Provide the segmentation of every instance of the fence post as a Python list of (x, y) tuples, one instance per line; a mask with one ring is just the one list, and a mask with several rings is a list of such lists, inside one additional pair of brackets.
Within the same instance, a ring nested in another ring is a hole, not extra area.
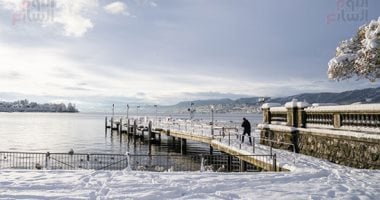
[(120, 118), (120, 135), (122, 133), (123, 123), (122, 118)]
[(107, 119), (107, 115), (105, 118), (105, 134), (107, 134), (107, 122), (108, 124)]
[(87, 154), (86, 159), (87, 157), (87, 169), (90, 169), (90, 154)]
[(230, 134), (230, 130), (228, 133), (228, 143), (230, 147), (230, 138), (231, 140)]
[(232, 157), (233, 156), (229, 155), (228, 156), (227, 171), (230, 172), (232, 171)]
[(113, 124), (113, 117), (111, 117), (111, 121), (110, 128), (112, 134)]
[(239, 157), (240, 161), (240, 172), (245, 172), (246, 171), (247, 165), (246, 161), (245, 161), (240, 158)]
[(253, 148), (252, 146), (253, 150), (252, 148), (254, 154), (255, 152), (255, 137), (252, 137), (252, 144)]
[(50, 153), (51, 152), (47, 152), (46, 154), (45, 161), (45, 168), (48, 169), (49, 167)]
[(152, 121), (149, 121), (148, 126), (148, 154), (151, 155), (151, 144), (152, 130)]
[(273, 171), (277, 171), (276, 162), (277, 161), (276, 158), (276, 154), (274, 154), (273, 157)]
[(134, 120), (133, 131), (133, 135), (136, 136), (137, 134), (137, 122), (138, 121)]
[(203, 154), (200, 154), (201, 160), (201, 164), (200, 171), (203, 172), (205, 171), (205, 167), (204, 164), (205, 160), (204, 159)]

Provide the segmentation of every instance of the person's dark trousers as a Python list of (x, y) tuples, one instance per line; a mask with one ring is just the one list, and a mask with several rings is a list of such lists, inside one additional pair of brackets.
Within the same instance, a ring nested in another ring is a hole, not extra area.
[(242, 143), (244, 143), (244, 138), (246, 133), (247, 134), (249, 138), (249, 143), (252, 144), (252, 141), (250, 136), (251, 136), (250, 132), (244, 132), (242, 138)]

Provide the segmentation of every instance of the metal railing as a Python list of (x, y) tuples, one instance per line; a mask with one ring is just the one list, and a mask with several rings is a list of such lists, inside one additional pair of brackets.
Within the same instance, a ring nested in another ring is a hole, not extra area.
[(43, 169), (52, 170), (84, 170), (88, 169), (97, 170), (123, 170), (127, 169), (141, 171), (156, 171), (160, 172), (169, 171), (205, 171), (226, 172), (249, 171), (261, 171), (263, 167), (259, 166), (255, 166), (241, 160), (245, 158), (251, 157), (266, 163), (276, 166), (276, 155), (229, 155), (225, 154), (215, 155), (154, 155), (106, 154), (83, 154), (53, 153), (9, 152), (0, 152), (0, 169), (30, 169), (39, 170)]
[[(220, 142), (228, 144), (228, 146), (235, 146), (239, 148), (240, 150), (244, 146), (249, 147), (247, 148), (252, 148), (252, 153), (254, 154), (258, 151), (255, 149), (261, 149), (263, 153), (264, 151), (266, 154), (269, 150), (269, 155), (273, 155), (274, 154), (273, 147), (284, 146), (286, 146), (288, 151), (292, 152), (293, 162), (294, 164), (296, 161), (296, 147), (294, 144), (290, 143), (283, 142), (276, 140), (271, 140), (273, 139), (259, 137), (244, 135), (240, 133), (236, 133), (226, 132), (225, 134), (215, 135), (216, 139)], [(242, 142), (244, 136), (246, 141), (250, 139), (251, 139), (251, 141), (250, 145), (246, 144)]]

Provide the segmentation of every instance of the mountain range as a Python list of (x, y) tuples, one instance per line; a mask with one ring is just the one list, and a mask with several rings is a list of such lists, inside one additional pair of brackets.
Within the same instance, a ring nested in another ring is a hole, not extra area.
[(305, 93), (284, 97), (273, 98), (269, 97), (259, 97), (241, 98), (234, 100), (226, 98), (222, 99), (197, 100), (193, 101), (184, 101), (172, 106), (168, 106), (177, 110), (181, 110), (186, 109), (191, 107), (191, 103), (195, 108), (204, 107), (214, 105), (219, 105), (223, 107), (229, 108), (246, 106), (251, 107), (255, 107), (259, 106), (264, 102), (285, 104), (293, 99), (297, 99), (299, 101), (305, 101), (311, 104), (314, 103), (334, 103), (342, 105), (356, 103), (380, 103), (380, 87), (375, 88), (370, 88), (348, 91), (337, 93), (326, 92), (318, 93)]

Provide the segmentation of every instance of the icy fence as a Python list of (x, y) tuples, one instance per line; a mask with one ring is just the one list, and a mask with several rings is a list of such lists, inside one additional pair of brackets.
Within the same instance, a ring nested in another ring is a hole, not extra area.
[(59, 153), (7, 152), (0, 152), (0, 169), (28, 169), (41, 170), (41, 169), (52, 170), (126, 170), (167, 172), (174, 171), (211, 171), (220, 172), (259, 171), (262, 169), (245, 162), (243, 166), (240, 158), (249, 157), (253, 157), (268, 162), (272, 162), (275, 166), (276, 159), (276, 155), (228, 155), (224, 154), (216, 155), (154, 155), (106, 154), (81, 154)]
[(316, 128), (340, 130), (353, 131), (360, 131), (380, 134), (380, 104), (347, 105), (341, 106), (309, 106), (308, 104), (301, 102), (288, 102), (285, 106), (281, 107), (276, 106), (272, 107), (268, 105), (263, 106), (264, 122), (266, 124), (285, 125), (290, 127), (309, 128)]

